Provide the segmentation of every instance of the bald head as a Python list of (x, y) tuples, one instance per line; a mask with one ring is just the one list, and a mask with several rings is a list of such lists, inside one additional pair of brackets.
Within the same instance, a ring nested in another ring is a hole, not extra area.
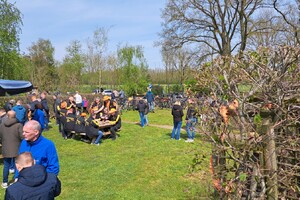
[(41, 126), (38, 121), (32, 120), (29, 121), (24, 125), (23, 130), (23, 136), (26, 141), (32, 142), (36, 140), (39, 136), (41, 130)]
[(7, 114), (8, 118), (13, 119), (11, 118), (16, 118), (16, 112), (12, 110), (8, 111)]

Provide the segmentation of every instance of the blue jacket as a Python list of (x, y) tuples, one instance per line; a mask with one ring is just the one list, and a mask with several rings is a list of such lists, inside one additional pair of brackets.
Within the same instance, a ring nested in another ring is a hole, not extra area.
[(146, 98), (148, 103), (152, 103), (154, 100), (154, 96), (152, 92), (150, 91), (149, 90), (146, 94)]
[(47, 173), (45, 169), (42, 165), (35, 165), (30, 167), (25, 168), (20, 172), (19, 177), (17, 182), (7, 188), (5, 195), (5, 200), (15, 200), (19, 199), (28, 200), (52, 200), (61, 193), (61, 183), (55, 174)]
[(45, 128), (45, 123), (44, 112), (40, 109), (36, 109), (35, 111), (32, 119), (38, 121), (40, 123), (42, 130)]
[(16, 112), (16, 117), (18, 121), (24, 125), (25, 121), (27, 121), (27, 112), (24, 106), (20, 105), (17, 105), (13, 107), (12, 110)]
[[(32, 155), (35, 160), (36, 164), (38, 164), (43, 165), (46, 169), (47, 172), (52, 173), (58, 175), (59, 171), (59, 164), (57, 152), (54, 143), (50, 140), (40, 135), (38, 139), (37, 140), (33, 142), (29, 142), (24, 139), (22, 141), (19, 148), (19, 154), (20, 154), (24, 152), (31, 152)], [(17, 178), (17, 173), (16, 176)]]

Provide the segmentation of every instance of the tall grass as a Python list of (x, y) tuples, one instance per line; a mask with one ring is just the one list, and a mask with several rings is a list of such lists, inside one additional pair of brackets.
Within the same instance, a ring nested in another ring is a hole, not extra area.
[[(205, 199), (209, 199), (210, 193), (210, 176), (208, 172), (210, 148), (209, 144), (201, 140), (200, 134), (196, 138), (195, 143), (185, 143), (184, 140), (176, 141), (170, 139), (171, 130), (150, 126), (143, 128), (136, 124), (128, 123), (123, 122), (120, 137), (116, 140), (104, 139), (99, 147), (85, 143), (75, 139), (69, 140), (63, 140), (59, 134), (56, 126), (53, 126), (49, 131), (44, 133), (45, 136), (55, 142), (59, 156), (61, 169), (60, 170), (59, 177), (62, 182), (62, 194), (56, 199), (94, 199)], [(158, 122), (160, 118), (172, 119), (168, 111), (161, 111), (157, 110), (156, 113), (151, 113), (152, 122)], [(134, 122), (138, 120), (138, 113), (134, 111), (130, 111), (122, 114), (122, 120), (127, 121)], [(3, 196), (5, 191), (3, 188), (0, 195)], [(194, 159), (200, 155), (201, 159)], [(186, 137), (185, 132), (181, 137)], [(3, 163), (0, 169), (2, 172)], [(157, 120), (156, 115), (160, 117)]]

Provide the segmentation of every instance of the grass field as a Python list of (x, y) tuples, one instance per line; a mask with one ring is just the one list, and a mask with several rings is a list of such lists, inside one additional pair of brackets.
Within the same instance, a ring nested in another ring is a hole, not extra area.
[[(122, 118), (123, 122), (119, 138), (115, 141), (105, 138), (100, 146), (91, 145), (74, 139), (64, 141), (58, 132), (57, 126), (53, 126), (48, 132), (42, 133), (48, 138), (55, 142), (59, 156), (60, 162), (60, 170), (59, 177), (62, 182), (62, 194), (56, 199), (76, 199), (80, 200), (87, 199), (210, 199), (211, 191), (211, 179), (208, 171), (209, 165), (209, 157), (211, 152), (210, 145), (202, 140), (200, 135), (198, 134), (194, 143), (185, 143), (186, 132), (182, 131), (182, 140), (176, 141), (170, 139), (171, 129), (156, 127), (155, 124), (160, 125), (172, 125), (172, 118), (170, 114), (170, 110), (156, 110), (156, 113), (150, 113), (148, 117), (151, 125), (141, 129), (139, 125), (132, 123), (140, 121), (137, 111), (130, 111), (123, 113)], [(2, 188), (0, 196), (4, 196), (5, 190)], [(2, 173), (3, 164), (0, 169)]]

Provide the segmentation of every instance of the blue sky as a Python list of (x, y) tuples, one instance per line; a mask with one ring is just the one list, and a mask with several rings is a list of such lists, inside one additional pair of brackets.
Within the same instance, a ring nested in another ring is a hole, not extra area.
[(109, 43), (108, 49), (106, 53), (115, 52), (118, 44), (125, 45), (142, 45), (144, 48), (144, 54), (150, 67), (153, 68), (160, 68), (163, 66), (159, 47), (154, 47), (154, 42), (159, 40), (158, 34), (161, 30), (161, 9), (165, 7), (166, 0), (29, 0), (9, 0), (9, 2), (14, 3), (18, 9), (23, 13), (23, 23), (22, 32), (20, 36), (20, 45), (21, 51), (26, 53), (29, 46), (40, 38), (45, 39), (49, 39), (55, 48), (55, 59), (61, 61), (65, 55), (65, 48), (69, 45), (72, 40), (79, 40), (85, 46), (87, 38), (92, 37), (95, 30), (101, 27), (109, 29), (108, 35)]

